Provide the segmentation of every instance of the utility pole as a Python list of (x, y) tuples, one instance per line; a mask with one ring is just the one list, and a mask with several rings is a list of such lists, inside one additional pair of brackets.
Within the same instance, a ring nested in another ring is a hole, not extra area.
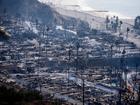
[(125, 78), (124, 76), (125, 87), (124, 85), (125, 90), (127, 87), (127, 68), (124, 66), (126, 66), (125, 63), (125, 55), (126, 53), (125, 48), (122, 53), (123, 54), (122, 57), (123, 60), (122, 65), (124, 67), (122, 67), (124, 74)]
[[(122, 53), (122, 56), (120, 62), (120, 64), (121, 68), (120, 66), (121, 71), (119, 76), (120, 82), (120, 87), (121, 89), (125, 87), (126, 90), (127, 84), (127, 77), (126, 70), (124, 70), (124, 57), (126, 52), (125, 49), (124, 49)], [(120, 89), (119, 94), (119, 104), (117, 105), (122, 105), (122, 101), (121, 103), (122, 97), (122, 93)], [(125, 78), (124, 77), (125, 86), (122, 86), (122, 75), (124, 72), (124, 76)]]
[(70, 67), (70, 63), (71, 57), (70, 59), (71, 55), (71, 46), (69, 47), (68, 56), (69, 56), (68, 61), (68, 91), (69, 89), (69, 79)]
[(83, 84), (82, 88), (83, 86), (83, 105), (85, 104), (85, 82), (83, 78), (82, 80)]
[(138, 88), (138, 101), (140, 104), (139, 99), (140, 101), (140, 85)]
[(40, 94), (42, 92), (41, 89), (41, 78), (39, 77), (40, 65), (40, 59), (39, 61), (40, 58), (39, 57), (41, 57), (41, 51), (40, 53), (41, 47), (40, 49), (40, 44), (39, 42), (38, 50), (39, 54), (38, 58), (38, 73), (37, 71), (38, 78), (38, 82)]
[(79, 48), (80, 46), (78, 42), (77, 41), (76, 48), (76, 75), (78, 72), (79, 60)]
[(138, 63), (136, 63), (136, 68), (135, 66), (136, 71), (136, 75), (135, 78), (137, 81), (138, 69)]
[(110, 46), (111, 52), (111, 57), (110, 62), (111, 60), (110, 65), (110, 70), (111, 68), (110, 75), (110, 82), (111, 80), (113, 70), (111, 69), (113, 69), (112, 65), (113, 65), (112, 61), (113, 49), (113, 45)]

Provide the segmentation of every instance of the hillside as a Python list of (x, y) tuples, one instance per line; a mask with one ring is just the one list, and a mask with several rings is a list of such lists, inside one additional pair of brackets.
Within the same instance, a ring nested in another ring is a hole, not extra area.
[[(36, 34), (37, 34), (42, 31), (43, 27), (45, 26), (49, 28), (54, 29), (58, 26), (62, 26), (66, 29), (72, 30), (73, 32), (73, 28), (78, 30), (79, 31), (85, 29), (89, 30), (89, 26), (88, 23), (81, 20), (77, 19), (73, 17), (66, 16), (62, 14), (60, 14), (53, 8), (48, 5), (42, 3), (37, 0), (0, 0), (0, 16), (1, 20), (0, 25), (6, 28), (10, 29), (10, 33), (12, 34), (14, 30), (11, 33), (11, 29), (20, 28), (21, 30), (21, 27), (24, 28), (24, 32), (25, 34), (25, 31), (31, 31)], [(38, 27), (37, 28), (37, 23), (40, 26)], [(15, 20), (17, 24), (15, 26)], [(19, 33), (17, 34), (21, 34), (23, 31)], [(6, 20), (10, 20), (9, 22)], [(15, 35), (14, 33), (13, 35)]]
[[(7, 0), (0, 0), (0, 13), (1, 15), (4, 11), (8, 16), (15, 16), (27, 19), (30, 18), (37, 19), (48, 24), (52, 24), (50, 23), (55, 21), (56, 14), (58, 19), (59, 17), (59, 15), (55, 12), (48, 6), (44, 5), (40, 3), (36, 0), (9, 0), (11, 1)], [(31, 4), (33, 5), (30, 5)]]

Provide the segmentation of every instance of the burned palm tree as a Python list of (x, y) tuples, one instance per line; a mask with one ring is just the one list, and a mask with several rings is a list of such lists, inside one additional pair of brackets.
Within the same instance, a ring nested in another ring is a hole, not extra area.
[(106, 30), (110, 29), (109, 28), (109, 26), (110, 20), (108, 16), (106, 16), (105, 25), (106, 23)]
[(127, 27), (126, 32), (126, 36), (128, 39), (128, 35), (130, 31), (130, 29), (131, 28)]
[(121, 20), (119, 23), (119, 36), (122, 35), (122, 26), (123, 22)]

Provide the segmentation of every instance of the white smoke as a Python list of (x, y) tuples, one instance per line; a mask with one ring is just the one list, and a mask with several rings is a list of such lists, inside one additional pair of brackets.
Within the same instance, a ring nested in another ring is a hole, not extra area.
[[(97, 9), (90, 7), (88, 4), (90, 3), (86, 0), (37, 0), (43, 3), (50, 3), (55, 5), (59, 7), (63, 7), (70, 10), (74, 10), (85, 11), (92, 11), (92, 12), (96, 10)], [(117, 16), (122, 19), (131, 19), (131, 17), (129, 17), (122, 15), (122, 14), (110, 11), (109, 12), (105, 12), (99, 13), (101, 12), (97, 13), (97, 16), (101, 17), (105, 18), (104, 17), (108, 16), (112, 17), (113, 16)], [(77, 6), (75, 5), (80, 6), (75, 8), (73, 7), (75, 6)], [(95, 15), (94, 13), (93, 15)]]
[(86, 1), (87, 0), (73, 0), (75, 1), (69, 0), (37, 0), (43, 3), (51, 3), (55, 5), (64, 5), (62, 6), (71, 5), (76, 5), (80, 6), (80, 9), (84, 11), (94, 10), (90, 7), (89, 7)]

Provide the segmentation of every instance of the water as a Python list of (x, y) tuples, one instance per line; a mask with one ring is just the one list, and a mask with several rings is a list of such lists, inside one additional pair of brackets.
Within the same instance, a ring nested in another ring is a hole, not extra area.
[(139, 15), (140, 15), (140, 0), (87, 0), (88, 5), (94, 8), (94, 9), (105, 10), (111, 11), (115, 12), (120, 13), (123, 15), (134, 18)]

